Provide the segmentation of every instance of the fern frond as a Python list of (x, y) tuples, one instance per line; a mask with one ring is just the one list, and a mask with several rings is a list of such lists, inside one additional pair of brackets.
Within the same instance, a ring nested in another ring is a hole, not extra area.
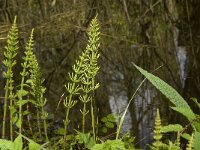
[(162, 131), (163, 133), (172, 132), (178, 132), (182, 130), (184, 128), (179, 124), (170, 124), (166, 126), (162, 126), (161, 132)]

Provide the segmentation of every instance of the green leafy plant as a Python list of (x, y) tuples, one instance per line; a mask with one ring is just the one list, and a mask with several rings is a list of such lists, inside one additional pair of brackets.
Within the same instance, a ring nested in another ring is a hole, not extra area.
[(0, 139), (0, 148), (2, 149), (11, 150), (15, 149), (16, 150), (22, 150), (23, 146), (22, 140), (22, 136), (20, 135), (18, 135), (18, 136), (13, 142), (8, 140), (4, 140)]
[[(84, 134), (85, 130), (85, 122), (87, 113), (89, 112), (86, 107), (88, 102), (91, 102), (91, 110), (93, 110), (93, 106), (92, 105), (94, 97), (94, 91), (99, 87), (99, 83), (96, 84), (95, 82), (95, 78), (98, 72), (99, 68), (97, 62), (100, 55), (98, 51), (98, 49), (100, 45), (99, 40), (100, 38), (99, 25), (96, 18), (94, 18), (91, 23), (90, 26), (88, 34), (89, 36), (88, 45), (87, 43), (86, 49), (82, 56), (83, 62), (82, 68), (81, 85), (82, 95), (80, 95), (80, 99), (83, 104), (83, 108), (81, 111), (83, 117), (82, 118), (82, 131)], [(95, 137), (94, 124), (94, 120), (93, 111), (92, 113), (92, 121), (93, 133)]]
[(124, 143), (124, 147), (128, 150), (134, 150), (135, 149), (134, 145), (135, 137), (131, 136), (130, 132), (127, 132), (127, 133), (123, 135), (122, 140)]
[(95, 140), (93, 138), (90, 134), (91, 133), (84, 133), (77, 131), (76, 130), (77, 134), (76, 138), (78, 139), (78, 143), (82, 144), (83, 143), (85, 148), (91, 149), (95, 144)]
[[(169, 85), (158, 77), (154, 76), (153, 74), (149, 73), (138, 66), (137, 65), (133, 65), (154, 85), (154, 86), (163, 94), (168, 98), (170, 102), (171, 102), (176, 106), (174, 107), (170, 107), (174, 110), (178, 112), (187, 118), (191, 125), (193, 129), (194, 135), (194, 143), (195, 147), (194, 145), (195, 150), (198, 150), (200, 147), (200, 145), (196, 143), (195, 142), (200, 141), (200, 126), (199, 115), (195, 114), (187, 103), (176, 90)], [(177, 124), (175, 127), (177, 128)]]
[(66, 107), (66, 118), (64, 124), (65, 128), (64, 139), (65, 142), (66, 138), (67, 128), (69, 121), (69, 114), (70, 110), (77, 102), (77, 100), (74, 100), (73, 97), (81, 92), (79, 96), (80, 101), (83, 103), (83, 109), (81, 110), (82, 116), (82, 132), (85, 133), (85, 122), (87, 113), (89, 112), (86, 107), (88, 102), (91, 102), (92, 120), (93, 135), (95, 138), (95, 130), (94, 119), (93, 106), (92, 106), (94, 90), (96, 90), (99, 86), (99, 84), (95, 84), (95, 77), (99, 69), (98, 64), (97, 66), (97, 61), (99, 57), (100, 56), (98, 52), (99, 42), (99, 34), (100, 34), (99, 30), (99, 26), (95, 17), (90, 24), (89, 33), (88, 32), (89, 36), (88, 44), (85, 51), (83, 51), (81, 55), (72, 68), (74, 72), (70, 73), (69, 72), (70, 81), (66, 87), (66, 89), (69, 94), (68, 98), (67, 96), (64, 102), (64, 106)]
[(0, 146), (1, 150), (23, 150), (27, 149), (27, 147), (23, 148), (23, 142), (22, 137), (28, 141), (28, 149), (31, 150), (45, 150), (44, 146), (46, 145), (40, 145), (32, 140), (23, 135), (19, 134), (13, 142), (8, 140), (2, 139), (0, 139)]
[(127, 150), (124, 145), (124, 144), (125, 143), (120, 140), (108, 140), (104, 143), (100, 144), (96, 144), (91, 150), (119, 150), (117, 149), (123, 150)]
[[(47, 90), (43, 86), (44, 78), (43, 80), (39, 65), (37, 61), (36, 55), (33, 52), (30, 58), (30, 76), (28, 80), (25, 82), (30, 84), (31, 92), (32, 95), (34, 100), (30, 102), (32, 102), (35, 106), (37, 111), (37, 122), (39, 133), (40, 139), (41, 137), (40, 121), (42, 118), (43, 122), (43, 125), (46, 141), (48, 141), (47, 128), (47, 126), (46, 119), (48, 115), (46, 111), (44, 109), (45, 104), (46, 106), (47, 101), (44, 97), (45, 90)], [(31, 34), (32, 35), (33, 33), (33, 29)]]
[[(181, 150), (181, 138), (185, 138), (188, 142), (187, 146), (187, 150), (200, 150), (200, 118), (199, 114), (195, 114), (186, 101), (182, 98), (178, 92), (165, 82), (159, 78), (137, 66), (134, 65), (145, 77), (132, 96), (119, 122), (116, 133), (116, 140), (102, 139), (98, 133), (99, 128), (105, 133), (109, 129), (116, 127), (116, 118), (113, 114), (109, 114), (101, 119), (99, 124), (94, 118), (98, 118), (95, 114), (94, 105), (95, 101), (94, 96), (94, 92), (99, 86), (95, 79), (100, 67), (98, 66), (100, 39), (99, 25), (96, 16), (92, 21), (88, 32), (89, 38), (88, 43), (85, 49), (81, 54), (72, 67), (72, 71), (69, 75), (69, 81), (66, 86), (67, 95), (64, 101), (64, 105), (66, 109), (64, 124), (64, 128), (59, 128), (53, 132), (53, 137), (51, 137), (47, 130), (48, 126), (47, 120), (48, 114), (44, 108), (47, 103), (47, 101), (44, 96), (46, 88), (43, 85), (44, 80), (35, 54), (33, 52), (34, 43), (33, 38), (33, 29), (26, 45), (23, 59), (21, 75), (21, 84), (16, 88), (13, 83), (13, 68), (16, 63), (15, 56), (17, 55), (18, 43), (18, 30), (16, 24), (16, 17), (8, 35), (6, 50), (4, 53), (5, 58), (3, 62), (7, 70), (3, 73), (6, 79), (4, 107), (2, 131), (2, 139), (0, 139), (0, 149), (13, 150), (23, 150), (27, 149), (31, 150), (46, 149), (69, 149), (110, 150), (135, 150), (133, 143), (135, 139), (129, 132), (121, 136), (119, 136), (126, 112), (135, 95), (147, 78), (160, 92), (166, 96), (173, 105), (171, 109), (179, 113), (187, 119), (188, 123), (185, 127), (179, 124), (171, 124), (163, 126), (161, 123), (161, 119), (159, 109), (157, 111), (155, 120), (154, 141), (150, 147), (152, 149)], [(70, 121), (70, 111), (73, 109), (77, 102), (81, 102), (83, 107), (80, 111), (82, 115), (82, 130), (78, 131), (74, 129), (75, 132), (70, 133), (68, 129)], [(6, 109), (9, 107), (10, 113), (10, 140), (5, 139), (6, 123)], [(32, 122), (34, 127), (32, 132), (33, 140), (27, 137), (29, 134), (25, 127), (25, 115), (29, 115), (33, 120), (29, 119), (28, 121), (30, 131)], [(173, 132), (177, 135), (177, 139), (173, 141), (168, 138), (164, 141), (165, 134)], [(20, 129), (17, 137), (13, 136), (13, 127), (14, 123)], [(90, 111), (91, 118), (91, 125), (86, 123), (87, 115)], [(33, 106), (36, 111), (36, 115), (28, 109), (29, 105)], [(193, 102), (200, 108), (200, 104), (197, 99), (192, 98)], [(190, 128), (190, 134), (186, 133), (188, 128)], [(86, 126), (91, 127), (90, 129), (86, 130)], [(46, 143), (40, 145), (45, 139)], [(23, 136), (21, 130), (25, 131)], [(18, 116), (13, 115), (18, 113)], [(37, 121), (34, 122), (35, 117)], [(21, 127), (23, 123), (24, 128)], [(90, 103), (90, 109), (88, 107)], [(43, 128), (41, 125), (43, 122)], [(25, 105), (27, 109), (25, 110)]]
[(28, 92), (29, 91), (24, 88), (29, 85), (26, 84), (26, 80), (28, 80), (28, 78), (26, 78), (29, 74), (30, 64), (31, 66), (30, 62), (32, 61), (33, 51), (33, 29), (32, 32), (31, 32), (29, 40), (26, 45), (25, 52), (25, 56), (23, 58), (24, 62), (22, 64), (23, 69), (21, 73), (20, 72), (21, 78), (20, 89), (18, 90), (16, 94), (18, 98), (17, 107), (18, 105), (19, 111), (19, 116), (18, 120), (17, 125), (19, 129), (19, 132), (21, 135), (22, 131), (23, 114), (23, 106), (27, 103), (28, 103), (27, 97), (26, 97), (28, 93)]
[(98, 128), (99, 128), (101, 132), (106, 133), (107, 133), (108, 129), (110, 129), (114, 128), (114, 127), (116, 123), (116, 118), (114, 114), (112, 113), (110, 114), (109, 114), (106, 116), (102, 118), (101, 117), (101, 122), (98, 123)]

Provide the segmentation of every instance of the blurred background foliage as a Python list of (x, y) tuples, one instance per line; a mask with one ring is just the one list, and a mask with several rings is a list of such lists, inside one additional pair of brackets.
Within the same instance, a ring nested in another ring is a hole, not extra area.
[[(64, 86), (67, 82), (67, 72), (71, 71), (71, 66), (86, 46), (87, 38), (86, 32), (91, 19), (98, 14), (98, 18), (101, 28), (101, 46), (100, 50), (101, 56), (99, 64), (102, 67), (97, 79), (101, 86), (96, 95), (96, 109), (100, 118), (112, 111), (112, 107), (109, 103), (110, 96), (113, 91), (113, 86), (118, 88), (114, 92), (125, 91), (128, 99), (130, 98), (142, 79), (141, 75), (133, 68), (132, 63), (133, 62), (145, 69), (151, 71), (162, 65), (155, 73), (178, 90), (188, 101), (190, 97), (200, 97), (200, 39), (200, 17), (199, 12), (200, 4), (200, 0), (101, 0), (9, 0), (0, 0), (0, 59), (3, 60), (2, 56), (6, 42), (6, 36), (15, 16), (17, 16), (17, 21), (20, 32), (20, 51), (18, 57), (20, 63), (24, 48), (22, 47), (27, 39), (32, 28), (36, 28), (34, 36), (35, 42), (34, 50), (41, 66), (47, 90), (46, 95), (49, 101), (47, 109), (51, 112), (56, 112), (61, 121), (64, 115), (62, 103), (57, 106), (62, 99), (61, 95), (65, 92)], [(142, 98), (139, 103), (135, 102), (130, 106), (133, 133), (139, 139), (143, 138), (140, 132), (141, 128), (140, 124), (145, 117), (148, 125), (155, 115), (148, 116), (146, 119), (145, 115), (160, 107), (161, 113), (167, 113), (165, 121), (175, 121), (175, 117), (170, 117), (171, 110), (168, 110), (166, 103), (163, 99), (162, 95), (157, 94), (153, 96), (150, 103), (146, 98), (145, 88), (154, 88), (146, 82), (138, 94)], [(0, 81), (1, 95), (3, 95), (4, 81), (0, 73)], [(19, 65), (14, 68), (17, 73), (21, 69)], [(78, 107), (73, 113), (76, 116), (79, 112)], [(5, 69), (0, 60), (1, 72)], [(20, 78), (15, 76), (16, 86)], [(180, 57), (184, 59), (181, 71), (181, 61)], [(75, 120), (73, 126), (77, 125)]]

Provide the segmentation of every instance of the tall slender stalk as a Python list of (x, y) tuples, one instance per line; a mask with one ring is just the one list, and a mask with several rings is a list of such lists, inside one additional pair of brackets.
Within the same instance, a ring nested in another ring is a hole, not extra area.
[(92, 83), (93, 90), (92, 93), (91, 108), (91, 112), (92, 126), (93, 138), (96, 143), (96, 138), (95, 125), (95, 116), (93, 115), (95, 115), (93, 106), (94, 98), (94, 91), (95, 85), (95, 81), (93, 78)]
[(69, 122), (70, 122), (69, 117), (69, 113), (71, 108), (74, 107), (77, 102), (77, 101), (72, 99), (73, 94), (71, 92), (68, 100), (66, 96), (66, 98), (64, 104), (65, 107), (67, 108), (66, 113), (66, 117), (64, 123), (64, 150), (66, 149), (66, 144), (65, 146), (66, 143), (67, 129)]
[[(46, 140), (47, 141), (49, 141), (47, 131), (47, 126), (46, 119), (48, 115), (45, 110), (44, 107), (46, 105), (47, 101), (44, 97), (44, 95), (46, 88), (42, 85), (44, 81), (44, 78), (43, 80), (39, 65), (37, 61), (36, 55), (33, 52), (30, 57), (30, 63), (29, 61), (30, 69), (30, 79), (28, 81), (31, 85), (32, 95), (34, 99), (33, 105), (34, 103), (37, 111), (37, 121), (39, 133), (40, 138), (41, 136), (41, 130), (40, 123), (40, 119), (42, 119), (43, 123), (44, 132)], [(31, 37), (32, 41), (32, 46), (33, 44), (33, 31), (32, 29)], [(41, 113), (41, 117), (40, 115)]]
[[(28, 115), (27, 118), (29, 129), (32, 136), (33, 138), (33, 131), (30, 120), (30, 115)], [(27, 103), (27, 107), (26, 111), (29, 112), (29, 105)]]
[(8, 97), (10, 100), (10, 135), (11, 141), (13, 138), (13, 116), (13, 98), (14, 96), (12, 90), (13, 92), (13, 73), (12, 69), (16, 63), (16, 59), (15, 61), (14, 59), (17, 54), (18, 46), (18, 29), (16, 23), (16, 16), (13, 23), (13, 24), (10, 31), (9, 31), (7, 39), (7, 46), (5, 47), (6, 51), (4, 53), (5, 60), (3, 62), (7, 69), (3, 74), (6, 79), (5, 91), (4, 106), (3, 120), (2, 131), (2, 137), (4, 140), (5, 136), (5, 130), (7, 110), (7, 105)]
[(84, 60), (82, 80), (81, 81), (82, 86), (83, 96), (80, 96), (80, 99), (83, 103), (83, 109), (81, 110), (82, 116), (82, 131), (84, 134), (85, 130), (85, 124), (86, 116), (89, 111), (86, 107), (88, 102), (91, 102), (91, 107), (90, 107), (92, 122), (92, 127), (94, 139), (95, 139), (95, 124), (93, 107), (94, 97), (94, 91), (99, 87), (99, 83), (95, 84), (95, 78), (99, 70), (99, 68), (97, 62), (100, 55), (98, 51), (99, 45), (100, 47), (100, 41), (99, 43), (100, 36), (99, 25), (97, 21), (97, 17), (95, 17), (92, 21), (90, 25), (89, 32), (88, 31), (89, 38), (88, 43), (85, 50), (86, 56)]
[[(69, 74), (70, 82), (67, 84), (66, 89), (69, 94), (66, 98), (64, 102), (64, 106), (66, 107), (66, 117), (64, 123), (64, 130), (65, 128), (64, 135), (64, 149), (66, 149), (66, 142), (67, 128), (70, 121), (69, 117), (70, 109), (72, 109), (77, 102), (74, 98), (75, 95), (79, 94), (79, 91), (82, 90), (81, 94), (83, 94), (79, 96), (80, 99), (83, 103), (83, 109), (81, 110), (82, 116), (82, 131), (84, 134), (85, 130), (85, 119), (87, 112), (88, 114), (87, 108), (86, 106), (89, 101), (91, 101), (91, 92), (92, 90), (97, 88), (99, 84), (95, 85), (92, 89), (91, 84), (91, 79), (94, 79), (99, 68), (97, 65), (97, 60), (99, 56), (97, 52), (97, 48), (99, 47), (99, 33), (100, 35), (98, 24), (96, 18), (92, 20), (89, 33), (89, 43), (87, 46), (85, 51), (83, 51), (81, 55), (72, 68), (74, 72), (70, 73)], [(95, 132), (93, 127), (93, 132), (95, 137)], [(90, 62), (90, 56), (92, 60)], [(92, 108), (92, 103), (91, 105), (91, 110)], [(93, 118), (94, 121), (94, 115), (92, 118)], [(94, 127), (94, 123), (92, 126)]]
[(46, 90), (42, 85), (44, 81), (44, 79), (42, 77), (39, 65), (38, 64), (35, 54), (33, 54), (31, 58), (30, 69), (30, 78), (29, 80), (31, 84), (32, 94), (34, 98), (34, 102), (37, 112), (37, 120), (39, 135), (41, 138), (41, 132), (40, 119), (42, 119), (43, 123), (43, 125), (46, 141), (50, 140), (48, 139), (47, 130), (47, 126), (46, 119), (48, 115), (45, 111), (44, 106), (45, 106), (47, 101), (44, 97), (45, 90)]
[(40, 139), (42, 138), (41, 130), (40, 121), (40, 112), (38, 107), (36, 108), (37, 114), (37, 123), (39, 135)]
[[(43, 124), (45, 136), (46, 141), (50, 141), (49, 140), (47, 132), (47, 126), (46, 119), (48, 115), (45, 111), (44, 108), (44, 106), (41, 107), (42, 111), (42, 114)], [(44, 104), (45, 106), (46, 101)]]
[(25, 56), (23, 57), (24, 61), (22, 64), (23, 69), (21, 73), (20, 72), (21, 76), (21, 79), (20, 90), (17, 91), (17, 95), (19, 100), (18, 102), (19, 112), (19, 117), (18, 122), (19, 132), (21, 135), (22, 131), (23, 114), (23, 105), (27, 103), (29, 101), (25, 100), (24, 99), (24, 98), (28, 93), (29, 92), (24, 89), (26, 79), (25, 79), (29, 73), (31, 58), (32, 60), (33, 50), (33, 32), (35, 30), (32, 30), (32, 32), (31, 32), (29, 40), (26, 45), (25, 52)]
[(125, 117), (126, 114), (130, 105), (133, 100), (133, 99), (138, 91), (142, 85), (146, 80), (146, 78), (142, 80), (142, 81), (133, 94), (130, 100), (129, 101), (128, 106), (127, 104), (126, 108), (123, 113), (122, 117), (120, 119), (119, 124), (117, 129), (116, 138), (117, 140), (119, 137), (119, 135), (124, 121)]

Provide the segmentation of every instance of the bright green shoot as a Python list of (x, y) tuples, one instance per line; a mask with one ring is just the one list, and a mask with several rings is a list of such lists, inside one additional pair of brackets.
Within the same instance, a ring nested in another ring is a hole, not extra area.
[(99, 68), (97, 62), (100, 55), (98, 51), (98, 49), (100, 45), (100, 40), (99, 42), (100, 36), (99, 25), (97, 21), (96, 17), (95, 17), (90, 24), (89, 33), (88, 32), (89, 38), (88, 43), (86, 48), (85, 53), (82, 57), (84, 62), (82, 68), (81, 85), (82, 85), (81, 88), (83, 92), (83, 95), (80, 95), (80, 99), (83, 103), (83, 108), (81, 111), (83, 117), (82, 118), (82, 131), (84, 134), (85, 130), (85, 122), (87, 113), (89, 112), (86, 107), (88, 102), (91, 102), (91, 116), (92, 120), (93, 136), (95, 136), (94, 121), (95, 123), (94, 116), (93, 107), (94, 91), (99, 87), (99, 83), (96, 84), (95, 82), (95, 78), (99, 70)]
[(17, 92), (18, 102), (17, 104), (19, 109), (19, 118), (17, 124), (17, 125), (19, 129), (19, 132), (21, 135), (22, 131), (22, 127), (23, 115), (23, 111), (22, 106), (26, 104), (28, 102), (25, 98), (24, 100), (25, 96), (29, 93), (28, 92), (24, 87), (26, 86), (26, 77), (28, 76), (30, 67), (30, 61), (32, 60), (33, 52), (33, 29), (30, 35), (29, 41), (27, 43), (25, 51), (25, 56), (23, 57), (24, 61), (24, 63), (22, 63), (23, 70), (22, 71), (20, 74), (21, 74), (21, 81), (20, 88)]
[(41, 138), (41, 134), (40, 119), (44, 120), (43, 121), (43, 125), (46, 141), (48, 141), (47, 128), (46, 117), (47, 119), (48, 114), (45, 112), (44, 107), (45, 106), (47, 101), (44, 97), (45, 90), (47, 90), (43, 86), (44, 79), (42, 77), (41, 71), (35, 54), (32, 54), (30, 62), (30, 79), (26, 82), (31, 84), (31, 90), (32, 90), (31, 94), (32, 94), (34, 99), (33, 103), (36, 107), (37, 111), (37, 121), (39, 133), (40, 138)]
[(16, 60), (14, 59), (17, 54), (18, 46), (18, 29), (16, 23), (16, 18), (15, 16), (14, 22), (8, 34), (7, 41), (7, 46), (5, 47), (6, 51), (4, 53), (5, 60), (3, 62), (7, 70), (4, 72), (3, 73), (3, 74), (6, 79), (5, 91), (4, 108), (3, 120), (2, 133), (2, 137), (4, 140), (5, 136), (5, 128), (7, 107), (8, 99), (10, 99), (10, 135), (11, 141), (13, 138), (13, 108), (14, 110), (13, 103), (14, 96), (13, 91), (13, 72), (12, 70), (16, 63)]
[(162, 146), (161, 138), (162, 138), (161, 128), (162, 128), (161, 124), (161, 120), (159, 110), (158, 108), (157, 110), (155, 123), (154, 138), (155, 142), (152, 144), (154, 145), (156, 149), (160, 149), (158, 148)]
[[(94, 90), (98, 88), (100, 84), (95, 84), (95, 77), (99, 69), (98, 64), (97, 66), (97, 61), (100, 55), (99, 56), (98, 49), (100, 44), (99, 43), (99, 37), (100, 33), (99, 30), (99, 26), (95, 17), (90, 24), (89, 33), (89, 42), (87, 46), (85, 51), (83, 51), (81, 55), (72, 68), (74, 72), (70, 73), (69, 74), (70, 82), (67, 84), (66, 89), (69, 94), (66, 98), (64, 102), (64, 106), (66, 107), (66, 117), (64, 123), (65, 132), (64, 135), (64, 142), (65, 143), (67, 131), (67, 128), (70, 121), (69, 118), (69, 114), (70, 110), (77, 102), (78, 101), (74, 99), (74, 96), (79, 94), (81, 90), (82, 95), (79, 95), (80, 101), (83, 102), (83, 109), (81, 110), (82, 116), (82, 131), (84, 134), (85, 130), (85, 124), (86, 116), (89, 111), (87, 110), (86, 105), (89, 102), (93, 103), (92, 102)], [(95, 136), (94, 114), (92, 113), (92, 119), (93, 135)], [(93, 108), (93, 107), (91, 103), (91, 107), (93, 113)], [(65, 144), (64, 144), (64, 148), (65, 148)]]

